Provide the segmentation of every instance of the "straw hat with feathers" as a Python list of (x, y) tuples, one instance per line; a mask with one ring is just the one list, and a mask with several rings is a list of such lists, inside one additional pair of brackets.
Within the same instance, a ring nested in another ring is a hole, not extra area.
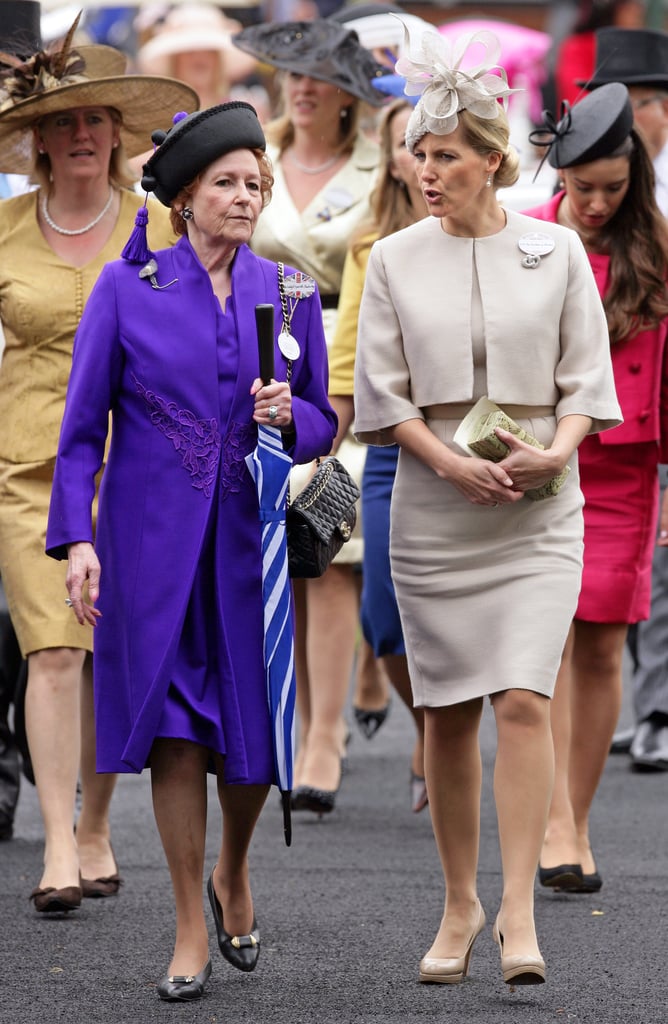
[(37, 52), (25, 60), (8, 53), (0, 53), (0, 171), (28, 175), (32, 170), (32, 127), (45, 115), (74, 107), (101, 106), (117, 109), (122, 117), (120, 136), (127, 156), (131, 157), (146, 151), (150, 146), (150, 133), (160, 121), (169, 126), (175, 110), (194, 111), (200, 106), (197, 94), (187, 85), (174, 79), (142, 75), (125, 75), (126, 57), (112, 47), (96, 45), (73, 47), (73, 39), (79, 20), (78, 16), (61, 44)]

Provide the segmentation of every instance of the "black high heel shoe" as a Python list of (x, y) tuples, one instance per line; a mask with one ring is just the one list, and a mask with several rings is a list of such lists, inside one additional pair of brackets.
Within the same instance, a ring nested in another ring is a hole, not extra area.
[(356, 723), (359, 729), (366, 739), (371, 739), (379, 730), (386, 720), (390, 709), (390, 700), (384, 707), (377, 709), (366, 709), (353, 706), (353, 711)]
[(222, 910), (214, 889), (212, 871), (207, 884), (207, 891), (213, 914), (216, 929), (218, 945), (221, 953), (228, 962), (241, 971), (250, 972), (255, 969), (260, 954), (260, 933), (254, 916), (250, 934), (239, 936), (232, 936), (224, 928)]
[(207, 961), (203, 969), (196, 976), (165, 976), (156, 986), (159, 997), (165, 1001), (193, 1001), (201, 998), (204, 992), (205, 986), (211, 974), (212, 969), (210, 960)]
[(332, 791), (320, 789), (308, 786), (299, 786), (292, 791), (291, 806), (292, 810), (296, 811), (309, 810), (321, 816), (330, 813), (334, 810), (336, 793), (338, 791)]
[(553, 867), (545, 868), (539, 865), (538, 871), (540, 884), (544, 887), (561, 890), (578, 887), (578, 892), (583, 883), (583, 872), (580, 864), (564, 864)]

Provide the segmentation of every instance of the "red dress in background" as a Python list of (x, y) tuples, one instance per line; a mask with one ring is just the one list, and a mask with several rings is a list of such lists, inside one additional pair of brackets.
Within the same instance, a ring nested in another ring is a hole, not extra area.
[[(588, 435), (579, 446), (578, 457), (581, 487), (585, 498), (584, 515), (584, 559), (582, 585), (575, 618), (595, 622), (635, 622), (649, 618), (651, 590), (651, 569), (658, 514), (658, 463), (668, 461), (668, 393), (667, 338), (668, 324), (665, 319), (657, 328), (643, 331), (612, 345), (611, 350), (616, 389), (624, 420), (621, 425), (601, 434)], [(604, 296), (608, 286), (609, 256), (588, 253), (600, 296)], [(540, 207), (524, 212), (540, 219), (556, 223), (558, 206), (566, 193), (561, 192)]]
[(575, 83), (588, 81), (593, 74), (596, 54), (595, 36), (594, 32), (582, 32), (567, 37), (560, 46), (555, 69), (555, 81), (557, 100), (557, 115), (563, 100), (567, 100), (571, 106), (586, 93), (582, 85)]

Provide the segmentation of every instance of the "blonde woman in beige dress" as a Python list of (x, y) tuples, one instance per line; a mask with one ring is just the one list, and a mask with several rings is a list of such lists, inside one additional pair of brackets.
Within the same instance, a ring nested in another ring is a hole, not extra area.
[[(45, 534), (57, 444), (71, 362), (73, 338), (86, 301), (104, 264), (120, 255), (143, 199), (133, 191), (125, 156), (140, 152), (161, 118), (168, 128), (173, 111), (197, 108), (197, 95), (185, 85), (165, 79), (125, 75), (126, 57), (108, 46), (72, 47), (70, 37), (61, 46), (13, 63), (0, 60), (0, 170), (30, 175), (39, 188), (0, 204), (0, 314), (6, 339), (0, 377), (0, 569), (11, 615), (23, 656), (27, 658), (26, 728), (45, 834), (42, 877), (30, 896), (38, 913), (62, 913), (77, 909), (84, 898), (116, 895), (121, 881), (110, 840), (109, 811), (116, 775), (96, 774), (90, 626), (78, 626), (66, 604), (65, 566), (45, 557)], [(161, 206), (151, 218), (149, 242), (155, 249), (170, 243), (175, 236)], [(76, 786), (80, 776), (83, 803), (74, 829)], [(38, 74), (41, 63), (51, 74)]]
[[(508, 121), (498, 98), (508, 93), (503, 78), (479, 68), (477, 77), (459, 74), (447, 47), (424, 37), (396, 67), (424, 90), (407, 128), (407, 147), (416, 157), (422, 189), (431, 217), (377, 242), (372, 248), (360, 313), (355, 392), (356, 436), (370, 444), (398, 443), (401, 449), (392, 501), (390, 552), (415, 704), (424, 708), (426, 777), (432, 821), (445, 881), (446, 898), (442, 921), (418, 971), (422, 982), (459, 983), (468, 972), (472, 948), (486, 921), (477, 890), (481, 773), (478, 733), (485, 696), (492, 701), (498, 740), (494, 780), (504, 883), (493, 935), (500, 947), (503, 980), (509, 984), (534, 984), (546, 980), (534, 922), (534, 881), (552, 789), (553, 763), (549, 708), (560, 657), (579, 590), (582, 555), (582, 497), (578, 483), (576, 447), (587, 433), (615, 426), (620, 417), (612, 376), (605, 317), (584, 250), (575, 232), (502, 209), (495, 192), (516, 182), (519, 157), (509, 145)], [(476, 457), (453, 441), (455, 430), (477, 399), (486, 395), (542, 443), (541, 450), (500, 429), (496, 434), (510, 450), (500, 463)], [(544, 500), (531, 500), (524, 492), (542, 486), (569, 466), (563, 489)], [(487, 48), (486, 69), (496, 66), (499, 48), (491, 32), (478, 40)], [(415, 61), (431, 69), (430, 77), (416, 75)]]

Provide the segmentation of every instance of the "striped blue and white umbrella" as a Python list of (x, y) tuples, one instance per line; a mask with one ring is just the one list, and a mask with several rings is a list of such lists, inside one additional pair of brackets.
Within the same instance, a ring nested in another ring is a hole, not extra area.
[[(258, 446), (245, 459), (257, 487), (259, 502), (259, 515), (261, 523), (262, 583), (264, 614), (264, 654), (269, 708), (271, 719), (276, 779), (282, 798), (285, 840), (288, 847), (291, 842), (291, 823), (290, 804), (293, 776), (296, 682), (295, 678), (294, 641), (290, 580), (288, 570), (286, 515), (291, 458), (284, 450), (280, 428), (258, 425)], [(262, 379), (268, 381), (273, 374), (265, 368), (261, 370)]]

